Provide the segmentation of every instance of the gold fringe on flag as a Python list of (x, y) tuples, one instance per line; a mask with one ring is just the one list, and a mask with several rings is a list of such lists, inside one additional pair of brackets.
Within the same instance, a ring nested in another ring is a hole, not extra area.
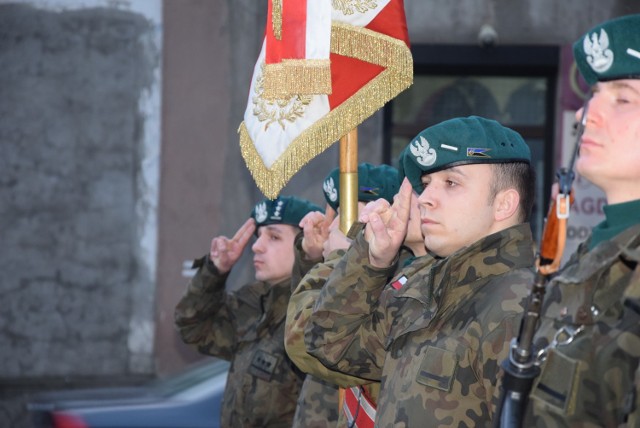
[(268, 169), (264, 164), (253, 143), (244, 122), (239, 127), (241, 153), (258, 187), (266, 197), (274, 200), (293, 175), (311, 160), (357, 126), (401, 92), (413, 83), (413, 62), (410, 50), (403, 41), (365, 28), (334, 22), (332, 26), (331, 41), (331, 52), (377, 64), (386, 68), (353, 95), (294, 139), (280, 157)]
[(266, 100), (282, 99), (286, 99), (299, 94), (309, 95), (318, 94), (331, 94), (331, 71), (329, 59), (286, 59), (279, 63), (265, 65), (263, 77), (264, 81), (264, 91), (262, 95)]
[(282, 36), (282, 10), (283, 6), (282, 1), (284, 0), (272, 0), (272, 28), (274, 35), (275, 39), (281, 40)]

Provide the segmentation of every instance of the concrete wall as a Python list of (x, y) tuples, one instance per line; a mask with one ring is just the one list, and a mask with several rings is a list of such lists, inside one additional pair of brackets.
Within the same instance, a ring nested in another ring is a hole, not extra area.
[(478, 43), (478, 34), (482, 25), (488, 24), (494, 27), (498, 35), (498, 43), (513, 45), (543, 44), (560, 45), (571, 43), (592, 26), (606, 19), (616, 16), (640, 12), (640, 4), (633, 0), (566, 0), (562, 1), (550, 0), (527, 0), (523, 1), (501, 0), (461, 0), (453, 2), (446, 0), (404, 0), (411, 43), (466, 44), (474, 45)]
[[(18, 398), (23, 388), (29, 389), (72, 384), (77, 380), (90, 383), (90, 379), (130, 379), (154, 375), (154, 300), (156, 269), (160, 106), (161, 2), (152, 0), (134, 6), (110, 2), (30, 1), (0, 3), (0, 167), (0, 327), (0, 398)], [(1, 406), (0, 426), (19, 426), (8, 407)]]
[(2, 172), (0, 229), (2, 233), (2, 256), (0, 260), (0, 289), (5, 307), (0, 313), (0, 377), (102, 375), (129, 373), (153, 373), (153, 325), (152, 310), (155, 274), (158, 156), (160, 47), (157, 39), (158, 23), (146, 16), (129, 10), (109, 8), (88, 8), (58, 11), (37, 8), (27, 4), (1, 4), (0, 9), (0, 84), (3, 90), (0, 99), (0, 137), (3, 149), (0, 165)]

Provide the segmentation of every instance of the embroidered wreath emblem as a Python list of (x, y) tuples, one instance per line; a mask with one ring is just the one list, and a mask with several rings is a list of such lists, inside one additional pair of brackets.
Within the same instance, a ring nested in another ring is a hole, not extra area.
[(345, 15), (353, 15), (356, 11), (360, 13), (365, 13), (372, 9), (376, 9), (378, 6), (375, 0), (332, 0), (332, 6), (335, 10), (339, 10)]

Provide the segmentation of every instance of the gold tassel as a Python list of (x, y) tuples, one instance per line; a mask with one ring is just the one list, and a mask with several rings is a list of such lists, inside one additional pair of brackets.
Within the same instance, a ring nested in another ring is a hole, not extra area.
[(272, 26), (274, 37), (278, 40), (282, 40), (282, 6), (283, 8), (282, 1), (284, 0), (272, 0)]
[(265, 64), (263, 76), (264, 82), (262, 97), (269, 100), (278, 99), (286, 99), (301, 94), (307, 95), (318, 94), (331, 94), (331, 76), (330, 59), (317, 60), (311, 59), (300, 60), (286, 59), (281, 62), (276, 64)]

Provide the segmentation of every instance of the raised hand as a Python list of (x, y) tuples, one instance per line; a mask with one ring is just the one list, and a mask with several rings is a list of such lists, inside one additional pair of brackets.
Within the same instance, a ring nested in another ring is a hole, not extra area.
[(253, 218), (250, 218), (242, 225), (231, 239), (224, 236), (219, 236), (212, 239), (209, 257), (220, 273), (226, 273), (230, 271), (233, 266), (238, 260), (255, 230), (255, 222)]
[(324, 244), (329, 235), (329, 227), (336, 215), (335, 211), (327, 204), (326, 215), (316, 211), (308, 213), (300, 222), (299, 226), (303, 231), (302, 247), (307, 259), (312, 260), (321, 258)]
[(412, 189), (409, 181), (405, 178), (398, 193), (395, 197), (392, 206), (382, 198), (367, 205), (360, 217), (360, 221), (367, 224), (365, 231), (365, 238), (369, 244), (369, 258), (372, 265), (381, 268), (390, 266), (401, 246), (406, 236), (411, 206), (411, 199)]
[(339, 249), (347, 249), (351, 244), (351, 240), (344, 234), (340, 228), (340, 219), (338, 215), (333, 221), (329, 227), (329, 235), (327, 239), (324, 244), (324, 247), (322, 255), (326, 259), (329, 254), (333, 251)]

